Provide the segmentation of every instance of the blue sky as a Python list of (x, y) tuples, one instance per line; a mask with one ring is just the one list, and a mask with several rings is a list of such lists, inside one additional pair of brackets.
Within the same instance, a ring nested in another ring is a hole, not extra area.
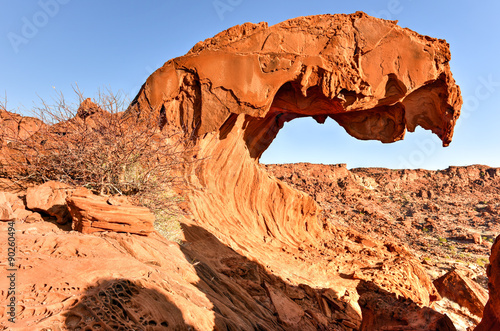
[(6, 95), (9, 109), (26, 113), (39, 102), (39, 97), (49, 101), (55, 97), (55, 89), (65, 94), (66, 98), (75, 100), (72, 88), (76, 83), (87, 97), (95, 97), (99, 87), (125, 92), (132, 99), (148, 75), (171, 58), (185, 54), (194, 44), (236, 24), (265, 21), (274, 24), (293, 17), (329, 13), (350, 13), (360, 10), (377, 17), (398, 20), (400, 25), (430, 36), (445, 39), (450, 43), (452, 56), (451, 66), (455, 79), (461, 87), (465, 103), (450, 147), (443, 148), (437, 137), (423, 130), (407, 134), (404, 141), (390, 144), (368, 141), (359, 141), (347, 135), (343, 129), (330, 119), (322, 126), (310, 119), (298, 119), (286, 124), (260, 161), (265, 163), (313, 162), (318, 163), (347, 163), (348, 167), (377, 167), (442, 169), (452, 165), (483, 164), (500, 167), (500, 113), (497, 109), (500, 101), (500, 68), (497, 57), (500, 52), (498, 15), (500, 3), (489, 1), (465, 1), (442, 2), (424, 0), (304, 1), (217, 0), (139, 1), (54, 0), (23, 1), (0, 0), (0, 96)]

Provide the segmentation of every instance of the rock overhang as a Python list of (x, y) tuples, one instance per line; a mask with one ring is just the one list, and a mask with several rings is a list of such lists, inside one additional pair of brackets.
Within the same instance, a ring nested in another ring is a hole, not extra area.
[[(260, 123), (267, 117), (274, 117), (277, 128), (262, 127), (263, 130), (278, 131), (282, 123), (297, 117), (310, 116), (322, 123), (329, 116), (344, 127), (349, 134), (359, 139), (375, 139), (387, 143), (403, 139), (406, 130), (413, 131), (420, 126), (437, 134), (446, 146), (451, 142), (454, 126), (459, 115), (462, 102), (459, 88), (455, 83), (449, 67), (450, 53), (447, 41), (419, 35), (411, 30), (399, 27), (396, 22), (373, 18), (361, 12), (349, 15), (322, 15), (296, 18), (268, 27), (265, 23), (236, 26), (198, 44), (184, 56), (169, 61), (148, 78), (137, 98), (147, 99), (152, 109), (163, 107), (181, 99), (180, 95), (190, 89), (200, 108), (182, 116), (167, 116), (166, 122), (190, 129), (199, 135), (219, 130), (232, 114), (244, 114)], [(259, 146), (268, 146), (270, 142), (263, 141)], [(132, 105), (137, 107), (140, 102), (136, 99)], [(264, 151), (258, 150), (253, 155), (259, 155)]]
[[(225, 219), (230, 223), (245, 224), (237, 216), (260, 228), (257, 232), (283, 236), (281, 225), (287, 227), (298, 216), (302, 226), (295, 226), (290, 239), (294, 241), (299, 232), (314, 233), (317, 229), (319, 208), (312, 199), (271, 178), (257, 166), (259, 158), (272, 142), (284, 123), (298, 117), (310, 116), (322, 123), (329, 117), (338, 122), (351, 135), (359, 139), (375, 139), (388, 143), (403, 139), (406, 131), (413, 131), (420, 126), (438, 135), (445, 146), (450, 143), (462, 102), (460, 91), (451, 74), (449, 45), (443, 40), (420, 35), (406, 28), (399, 27), (396, 22), (371, 17), (361, 12), (352, 14), (322, 15), (295, 18), (269, 27), (266, 23), (253, 24), (249, 23), (233, 27), (195, 45), (186, 55), (168, 61), (148, 78), (126, 112), (170, 130), (183, 131), (195, 141), (198, 158), (205, 160), (188, 174), (190, 186), (201, 188), (190, 197), (192, 203), (205, 202), (191, 208), (204, 214), (201, 218)], [(251, 201), (240, 200), (237, 195), (249, 196), (256, 192), (265, 192)], [(270, 204), (263, 206), (256, 200), (263, 196)], [(227, 207), (227, 200), (235, 205), (233, 211)], [(200, 206), (209, 202), (208, 213)]]
[[(308, 195), (295, 189), (267, 173), (258, 163), (259, 157), (268, 147), (286, 122), (298, 117), (310, 116), (321, 123), (329, 117), (337, 121), (350, 134), (359, 139), (377, 139), (386, 143), (402, 139), (406, 131), (413, 131), (418, 125), (438, 135), (446, 146), (450, 143), (462, 102), (460, 91), (451, 74), (449, 46), (446, 41), (419, 35), (411, 30), (399, 27), (396, 22), (379, 19), (358, 12), (350, 15), (322, 15), (296, 18), (269, 27), (266, 23), (238, 25), (197, 44), (186, 55), (168, 61), (148, 78), (126, 113), (161, 126), (166, 130), (183, 131), (190, 137), (199, 162), (186, 165), (184, 176), (189, 188), (184, 192), (191, 218), (225, 244), (251, 259), (278, 270), (281, 262), (297, 264), (295, 279), (307, 279), (312, 284), (327, 284), (334, 273), (324, 272), (321, 252), (327, 243), (337, 240), (331, 226), (324, 223), (319, 205)], [(390, 290), (427, 305), (435, 291), (424, 273), (401, 261), (390, 267), (412, 275), (399, 278)], [(408, 291), (408, 279), (418, 279), (424, 286)], [(304, 258), (302, 262), (284, 253), (291, 251)], [(384, 278), (376, 276), (375, 283)], [(285, 269), (282, 277), (288, 277)]]

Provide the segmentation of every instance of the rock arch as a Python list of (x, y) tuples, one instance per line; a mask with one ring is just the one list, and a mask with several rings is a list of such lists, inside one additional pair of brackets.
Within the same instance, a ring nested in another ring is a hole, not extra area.
[[(359, 139), (377, 139), (385, 143), (403, 139), (406, 130), (413, 131), (418, 125), (438, 135), (445, 146), (450, 143), (462, 100), (449, 68), (450, 54), (446, 41), (419, 35), (411, 30), (399, 27), (396, 22), (379, 19), (358, 12), (350, 15), (324, 15), (295, 18), (270, 27), (265, 23), (254, 24), (248, 23), (231, 28), (197, 44), (184, 56), (170, 60), (149, 77), (127, 111), (141, 118), (158, 118), (168, 128), (180, 128), (194, 137), (201, 162), (185, 173), (191, 189), (188, 195), (189, 205), (194, 218), (227, 244), (261, 261), (269, 261), (268, 250), (300, 250), (307, 246), (319, 245), (325, 236), (318, 206), (309, 196), (268, 175), (258, 164), (259, 157), (270, 144), (285, 121), (309, 115), (321, 123), (328, 117), (334, 118), (351, 135)], [(262, 244), (270, 249), (259, 249)]]

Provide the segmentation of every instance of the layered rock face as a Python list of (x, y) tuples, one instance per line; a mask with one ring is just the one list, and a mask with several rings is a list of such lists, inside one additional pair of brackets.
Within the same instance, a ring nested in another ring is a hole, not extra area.
[[(450, 53), (446, 41), (418, 35), (413, 31), (399, 27), (396, 22), (376, 19), (359, 12), (351, 15), (325, 15), (297, 18), (269, 27), (265, 23), (236, 26), (198, 44), (186, 55), (169, 61), (149, 77), (127, 111), (127, 115), (154, 121), (167, 130), (181, 129), (194, 140), (198, 162), (184, 174), (192, 190), (186, 195), (194, 219), (226, 244), (272, 268), (279, 261), (295, 264), (294, 275), (276, 268), (283, 278), (306, 279), (315, 284), (329, 284), (333, 272), (340, 272), (337, 266), (326, 266), (321, 252), (335, 245), (335, 232), (320, 217), (320, 208), (311, 197), (268, 175), (258, 164), (259, 158), (286, 122), (298, 117), (311, 116), (321, 123), (328, 117), (334, 119), (351, 135), (359, 139), (376, 139), (387, 143), (403, 139), (406, 130), (411, 131), (418, 125), (437, 134), (445, 146), (450, 143), (461, 104), (460, 90), (453, 80), (449, 67)], [(390, 257), (391, 249), (383, 248), (381, 261), (386, 261), (398, 279), (386, 288), (427, 305), (437, 292), (418, 266)], [(373, 272), (368, 276), (366, 270), (360, 265), (356, 277), (382, 280), (387, 271)], [(289, 251), (298, 253), (308, 251), (305, 263), (283, 257)], [(404, 284), (413, 279), (413, 285)]]
[(131, 233), (143, 235), (151, 234), (154, 230), (153, 226), (155, 218), (149, 209), (144, 207), (133, 206), (124, 198), (119, 201), (118, 198), (110, 198), (100, 197), (93, 194), (88, 190), (84, 188), (79, 188), (66, 199), (68, 209), (73, 219), (72, 228), (83, 233), (90, 233), (108, 231)]

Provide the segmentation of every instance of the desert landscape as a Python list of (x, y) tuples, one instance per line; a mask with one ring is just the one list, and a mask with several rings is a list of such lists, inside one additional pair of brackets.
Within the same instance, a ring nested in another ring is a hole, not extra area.
[(260, 164), (260, 158), (286, 123), (307, 116), (321, 123), (333, 118), (354, 139), (397, 142), (420, 126), (438, 136), (444, 146), (450, 145), (462, 105), (462, 96), (450, 70), (450, 47), (445, 40), (423, 36), (394, 22), (359, 13), (299, 17), (270, 26), (266, 23), (237, 25), (194, 45), (187, 54), (170, 60), (148, 77), (132, 102), (119, 107), (121, 101), (111, 94), (92, 99), (80, 93), (80, 106), (72, 110), (61, 100), (57, 108), (40, 107), (40, 118), (19, 115), (3, 106), (0, 110), (1, 155), (0, 162), (0, 249), (6, 276), (0, 279), (0, 324), (3, 330), (481, 330), (500, 330), (499, 265), (500, 169), (484, 165), (454, 166), (441, 170), (366, 168), (348, 169), (345, 164)]

